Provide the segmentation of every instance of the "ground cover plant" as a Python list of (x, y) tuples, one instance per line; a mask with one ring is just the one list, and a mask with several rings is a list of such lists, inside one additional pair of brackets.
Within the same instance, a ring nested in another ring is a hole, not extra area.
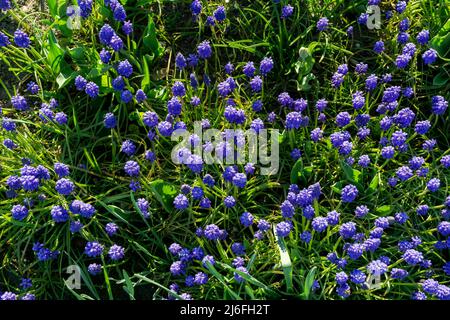
[[(15, 0), (0, 0), (0, 142), (0, 300), (69, 299), (392, 299), (450, 299), (450, 127), (448, 105), (450, 82), (450, 2), (446, 0), (401, 1), (379, 0), (340, 1), (284, 0), (227, 1), (141, 0), (47, 0), (31, 11)], [(258, 157), (250, 158), (252, 148), (258, 149)], [(215, 139), (204, 139), (215, 128)], [(213, 164), (204, 154), (215, 155)], [(258, 148), (250, 139), (257, 136)]]

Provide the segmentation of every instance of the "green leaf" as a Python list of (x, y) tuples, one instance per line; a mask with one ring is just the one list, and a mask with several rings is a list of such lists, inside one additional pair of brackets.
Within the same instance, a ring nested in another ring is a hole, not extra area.
[(442, 58), (446, 57), (450, 49), (450, 19), (447, 20), (447, 21), (436, 36), (431, 39), (430, 43), (431, 47), (435, 49), (439, 54)]
[(101, 77), (101, 84), (102, 88), (111, 88), (110, 78), (109, 78), (108, 74), (103, 74)]
[(61, 66), (61, 62), (63, 61), (63, 57), (65, 52), (59, 45), (55, 36), (55, 35), (51, 29), (48, 34), (48, 38), (47, 43), (48, 46), (47, 51), (47, 59), (50, 66), (52, 70), (55, 75), (59, 74)]
[(71, 29), (67, 26), (67, 19), (65, 18), (58, 20), (56, 26), (63, 36), (69, 38), (71, 37), (73, 33)]
[(305, 76), (301, 77), (300, 81), (298, 80), (293, 80), (296, 82), (297, 86), (297, 91), (308, 91), (313, 87), (308, 83), (312, 80), (316, 79), (315, 75), (311, 73)]
[(229, 41), (225, 44), (214, 44), (214, 47), (228, 47), (240, 50), (244, 50), (254, 54), (259, 53), (257, 52), (261, 50), (257, 50), (256, 48), (261, 46), (268, 47), (270, 43), (264, 42), (254, 43), (253, 40), (249, 39), (244, 39), (246, 40)]
[(58, 16), (58, 0), (47, 0), (47, 2), (49, 9), (50, 13), (54, 19), (55, 18)]
[(143, 58), (143, 70), (144, 76), (142, 80), (141, 85), (142, 90), (144, 90), (149, 86), (151, 82), (150, 77), (150, 73), (147, 60), (147, 57), (151, 58), (150, 57), (149, 55), (145, 55)]
[(301, 158), (297, 160), (291, 170), (291, 173), (290, 178), (291, 184), (297, 184), (298, 181), (302, 174), (303, 168), (303, 162)]
[(441, 72), (436, 75), (433, 79), (433, 85), (436, 86), (444, 86), (448, 81), (450, 77), (450, 75), (444, 68)]
[(228, 265), (221, 262), (218, 262), (219, 265), (224, 268), (232, 271), (237, 273), (243, 278), (250, 283), (251, 283), (261, 288), (266, 291), (266, 293), (270, 294), (274, 296), (278, 296), (278, 294), (270, 288), (270, 287), (248, 274), (235, 269)]
[(130, 222), (128, 221), (128, 217), (126, 217), (126, 214), (124, 210), (116, 206), (109, 204), (109, 205), (100, 200), (97, 200), (97, 203), (101, 205), (104, 208), (118, 219), (122, 221), (124, 224), (129, 225), (130, 225)]
[(131, 300), (135, 300), (134, 295), (134, 285), (131, 281), (128, 275), (128, 273), (124, 270), (122, 270), (126, 286), (123, 287), (123, 288), (129, 295)]
[(361, 183), (361, 171), (354, 169), (349, 165), (345, 162), (341, 161), (340, 163), (341, 167), (342, 168), (346, 179), (357, 187), (357, 188), (361, 193), (364, 189), (364, 188)]
[(101, 170), (99, 165), (94, 154), (93, 153), (88, 151), (86, 148), (83, 148), (84, 153), (86, 158), (87, 159), (89, 164), (90, 164), (91, 168), (95, 169), (98, 173), (101, 173)]
[(343, 170), (346, 178), (350, 181), (355, 182), (359, 182), (360, 177), (361, 173), (359, 170), (355, 169), (354, 169), (346, 163), (341, 161), (340, 163)]
[(332, 190), (336, 193), (340, 194), (342, 189), (345, 184), (345, 181), (339, 181), (332, 185)]
[(164, 290), (172, 295), (176, 298), (180, 300), (183, 300), (183, 298), (175, 292), (156, 282), (140, 274), (134, 274), (134, 277), (136, 277), (140, 279), (145, 282), (152, 284)]
[(242, 300), (242, 298), (229, 287), (226, 283), (224, 278), (215, 268), (209, 261), (206, 261), (206, 265), (208, 269), (219, 281), (222, 285), (231, 295), (234, 299), (238, 300)]
[(77, 75), (77, 73), (72, 70), (69, 65), (63, 64), (61, 71), (58, 75), (56, 79), (57, 85), (58, 83), (58, 88), (60, 89), (64, 87), (74, 79)]
[(68, 52), (72, 59), (77, 60), (82, 60), (84, 59), (85, 51), (86, 51), (84, 47), (77, 47), (70, 49)]
[(86, 76), (87, 79), (92, 80), (101, 76), (103, 72), (103, 67), (102, 65), (98, 65), (94, 67), (93, 67)]
[(279, 249), (280, 258), (281, 262), (281, 266), (282, 266), (286, 284), (286, 288), (288, 293), (292, 293), (293, 291), (293, 272), (292, 263), (288, 252), (283, 238), (279, 237), (278, 236), (277, 234), (275, 224), (273, 227), (273, 232), (275, 236), (278, 249)]
[(393, 211), (393, 208), (389, 205), (384, 205), (382, 206), (377, 208), (376, 211), (378, 213), (383, 216), (385, 216), (389, 214)]
[(318, 268), (314, 267), (309, 271), (304, 283), (304, 289), (303, 294), (305, 299), (309, 299), (310, 293), (315, 279), (314, 279), (317, 269)]
[(157, 57), (162, 54), (163, 50), (158, 40), (157, 39), (156, 27), (151, 15), (148, 15), (148, 24), (144, 32), (143, 42), (145, 47), (151, 50), (152, 53)]
[(282, 134), (279, 134), (278, 137), (278, 143), (281, 144), (285, 141), (286, 141), (287, 135), (287, 131), (285, 130), (283, 130)]
[(173, 200), (177, 193), (176, 187), (171, 184), (160, 179), (150, 182), (150, 186), (151, 190), (160, 203), (161, 203), (166, 211), (170, 213), (174, 211), (173, 204)]
[(137, 250), (142, 252), (152, 259), (156, 260), (159, 258), (154, 255), (153, 255), (144, 247), (137, 242), (133, 241), (130, 243), (135, 246)]
[(373, 192), (377, 190), (379, 185), (379, 175), (377, 172), (370, 183), (369, 188), (370, 193), (371, 192)]
[(81, 295), (77, 293), (72, 289), (71, 288), (71, 287), (66, 284), (67, 289), (78, 299), (76, 300), (94, 300), (93, 298), (85, 294), (81, 294)]

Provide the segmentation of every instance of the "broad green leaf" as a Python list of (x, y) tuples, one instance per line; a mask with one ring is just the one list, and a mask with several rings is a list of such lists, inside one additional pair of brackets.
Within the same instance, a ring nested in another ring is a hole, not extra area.
[(343, 187), (346, 183), (345, 181), (339, 181), (332, 185), (332, 190), (336, 193), (340, 194)]
[(148, 18), (148, 24), (144, 32), (143, 42), (145, 47), (151, 50), (151, 51), (157, 58), (163, 51), (163, 50), (157, 38), (157, 36), (156, 27), (151, 15), (149, 15)]
[(141, 85), (142, 90), (145, 90), (150, 84), (150, 73), (147, 60), (148, 59), (146, 58), (151, 56), (145, 55), (142, 60), (143, 60), (143, 70), (144, 76), (142, 80)]
[(315, 279), (314, 279), (317, 269), (317, 267), (314, 267), (309, 271), (304, 283), (304, 289), (303, 294), (305, 299), (309, 299), (310, 294), (311, 290), (313, 284)]
[(355, 182), (360, 182), (360, 177), (361, 173), (359, 170), (355, 169), (354, 169), (346, 163), (341, 161), (340, 163), (343, 170), (346, 178), (350, 181)]
[(303, 168), (303, 162), (301, 158), (297, 160), (291, 170), (290, 180), (292, 184), (297, 184), (302, 174)]
[(55, 75), (59, 74), (61, 66), (61, 62), (63, 61), (64, 51), (59, 45), (56, 38), (54, 33), (50, 30), (48, 34), (48, 38), (47, 42), (48, 46), (47, 51), (48, 49), (47, 56), (47, 60), (52, 70)]
[(377, 190), (378, 189), (379, 181), (379, 175), (377, 172), (370, 183), (369, 187), (369, 191), (373, 192)]
[(446, 57), (450, 49), (450, 19), (448, 19), (444, 26), (441, 28), (439, 32), (430, 42), (431, 47), (435, 49), (439, 54), (442, 58)]
[(70, 66), (65, 63), (62, 66), (61, 71), (58, 75), (56, 79), (57, 85), (58, 83), (58, 88), (60, 89), (64, 87), (74, 79), (77, 75), (77, 73), (70, 68)]
[(58, 20), (56, 26), (63, 36), (68, 38), (72, 37), (73, 32), (68, 26), (68, 22), (66, 18), (61, 18), (63, 19)]
[(364, 188), (361, 183), (361, 171), (354, 169), (349, 165), (346, 162), (340, 161), (341, 169), (342, 167), (346, 180), (355, 185), (360, 192), (361, 192), (365, 189)]
[(111, 86), (110, 79), (108, 75), (109, 74), (103, 74), (101, 77), (101, 86), (104, 88), (110, 88)]
[(131, 300), (135, 300), (134, 295), (134, 285), (131, 281), (129, 275), (128, 277), (128, 273), (124, 270), (122, 270), (124, 279), (126, 284), (123, 288), (129, 295)]
[(97, 65), (89, 71), (89, 72), (86, 76), (87, 79), (92, 80), (101, 76), (103, 72), (103, 66), (101, 65)]
[(56, 18), (58, 15), (58, 0), (47, 0), (48, 7), (51, 15), (52, 15), (53, 18)]
[(444, 86), (448, 81), (450, 77), (450, 73), (443, 69), (442, 71), (433, 78), (433, 85), (436, 86)]
[(173, 200), (177, 193), (176, 187), (171, 184), (160, 179), (154, 181), (150, 182), (150, 186), (151, 190), (160, 203), (161, 203), (166, 211), (170, 213), (173, 212)]
[(378, 213), (383, 216), (385, 216), (392, 212), (393, 210), (393, 208), (389, 205), (384, 205), (382, 206), (377, 208), (376, 211)]
[(84, 59), (85, 51), (86, 51), (84, 47), (77, 47), (70, 49), (68, 52), (71, 58), (75, 60), (82, 60)]
[(278, 143), (281, 144), (285, 141), (286, 141), (287, 133), (286, 129), (285, 131), (284, 129), (281, 135), (280, 133), (278, 136)]

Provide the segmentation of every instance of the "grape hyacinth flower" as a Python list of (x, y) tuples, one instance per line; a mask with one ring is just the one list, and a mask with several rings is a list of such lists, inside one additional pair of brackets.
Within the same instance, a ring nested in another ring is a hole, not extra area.
[(426, 45), (428, 43), (430, 35), (429, 30), (423, 30), (419, 32), (416, 38), (418, 43), (421, 45)]
[(287, 221), (282, 221), (284, 222), (281, 222), (276, 225), (276, 232), (279, 237), (286, 237), (290, 234), (292, 227), (292, 223), (291, 223)]
[(377, 54), (381, 54), (385, 49), (384, 42), (380, 40), (376, 42), (373, 49)]
[(20, 29), (17, 29), (14, 33), (14, 42), (18, 47), (23, 48), (27, 48), (30, 46), (31, 42), (29, 37), (27, 33)]
[(261, 61), (259, 70), (261, 74), (261, 75), (265, 76), (273, 69), (274, 63), (272, 58), (270, 57), (264, 57)]
[(193, 1), (192, 2), (190, 6), (191, 10), (191, 11), (194, 16), (198, 16), (201, 13), (202, 9), (202, 4), (200, 0), (195, 0)]
[(294, 8), (290, 5), (286, 5), (282, 7), (281, 19), (286, 19), (293, 15)]
[(253, 223), (254, 222), (254, 218), (252, 214), (248, 212), (244, 212), (239, 219), (241, 224), (245, 227), (250, 227)]
[(132, 66), (127, 59), (124, 60), (119, 62), (118, 66), (117, 67), (117, 71), (119, 74), (120, 75), (126, 78), (128, 78), (132, 75), (133, 71), (133, 67)]
[(176, 196), (173, 202), (173, 206), (174, 205), (176, 209), (180, 210), (184, 210), (185, 209), (189, 206), (189, 202), (186, 196), (182, 194), (180, 194)]
[(317, 29), (322, 32), (327, 30), (329, 25), (329, 21), (328, 18), (324, 17), (323, 17), (319, 19), (316, 25)]
[(438, 56), (437, 51), (433, 49), (429, 49), (422, 54), (422, 58), (425, 64), (427, 65), (432, 64), (437, 60)]
[(102, 266), (99, 264), (95, 263), (91, 263), (90, 265), (89, 263), (88, 270), (89, 274), (93, 275), (97, 275), (101, 272)]
[(27, 101), (24, 97), (20, 95), (16, 95), (11, 98), (11, 103), (13, 107), (17, 110), (21, 111), (25, 111), (28, 110), (29, 107)]
[(199, 44), (197, 48), (197, 52), (200, 58), (202, 59), (206, 59), (210, 58), (212, 54), (212, 50), (210, 44), (210, 43), (207, 39)]
[(27, 208), (25, 206), (21, 205), (14, 205), (11, 210), (11, 215), (13, 219), (20, 221), (27, 217), (27, 216), (29, 212)]
[(116, 223), (111, 222), (107, 224), (106, 223), (105, 230), (108, 235), (108, 236), (112, 236), (116, 234), (119, 229), (119, 228)]
[(439, 190), (441, 184), (440, 180), (436, 178), (431, 178), (427, 183), (427, 189), (432, 192), (437, 192), (435, 191)]
[(123, 31), (125, 35), (130, 35), (133, 31), (133, 27), (132, 23), (128, 20), (129, 21), (125, 21), (122, 27), (122, 31)]
[(87, 82), (87, 80), (80, 75), (78, 75), (75, 79), (75, 85), (77, 90), (82, 91), (85, 89)]
[(103, 252), (104, 248), (105, 247), (98, 242), (94, 241), (92, 242), (88, 242), (85, 247), (85, 254), (90, 257), (96, 257), (100, 256)]
[(347, 203), (353, 202), (358, 195), (358, 190), (354, 185), (350, 184), (348, 185), (347, 185), (342, 189), (341, 200), (344, 202), (349, 202)]
[(214, 12), (213, 14), (216, 21), (221, 22), (225, 20), (226, 18), (226, 12), (224, 6), (219, 6)]
[(243, 72), (246, 76), (250, 78), (253, 77), (256, 70), (256, 69), (253, 62), (251, 61), (250, 61), (246, 63), (243, 68)]
[(64, 178), (60, 178), (56, 183), (56, 184), (55, 188), (58, 193), (62, 195), (70, 195), (74, 190), (75, 186), (71, 180)]
[(85, 93), (89, 95), (90, 97), (94, 99), (95, 98), (99, 95), (99, 89), (98, 85), (93, 82), (87, 82), (85, 88)]
[(125, 252), (124, 253), (124, 248), (118, 245), (114, 244), (115, 245), (111, 246), (108, 252), (109, 257), (113, 260), (116, 261), (123, 259)]
[(328, 223), (327, 218), (323, 217), (317, 217), (313, 219), (312, 224), (312, 228), (316, 231), (320, 233), (327, 229), (328, 225)]
[(443, 115), (446, 111), (448, 107), (448, 102), (441, 96), (433, 96), (432, 99), (432, 112), (437, 115)]
[(396, 5), (396, 10), (399, 14), (403, 13), (406, 9), (407, 5), (407, 1), (398, 1)]
[(133, 156), (131, 155), (135, 154), (137, 148), (136, 147), (134, 143), (130, 140), (126, 140), (122, 143), (120, 151), (124, 153), (128, 156)]

